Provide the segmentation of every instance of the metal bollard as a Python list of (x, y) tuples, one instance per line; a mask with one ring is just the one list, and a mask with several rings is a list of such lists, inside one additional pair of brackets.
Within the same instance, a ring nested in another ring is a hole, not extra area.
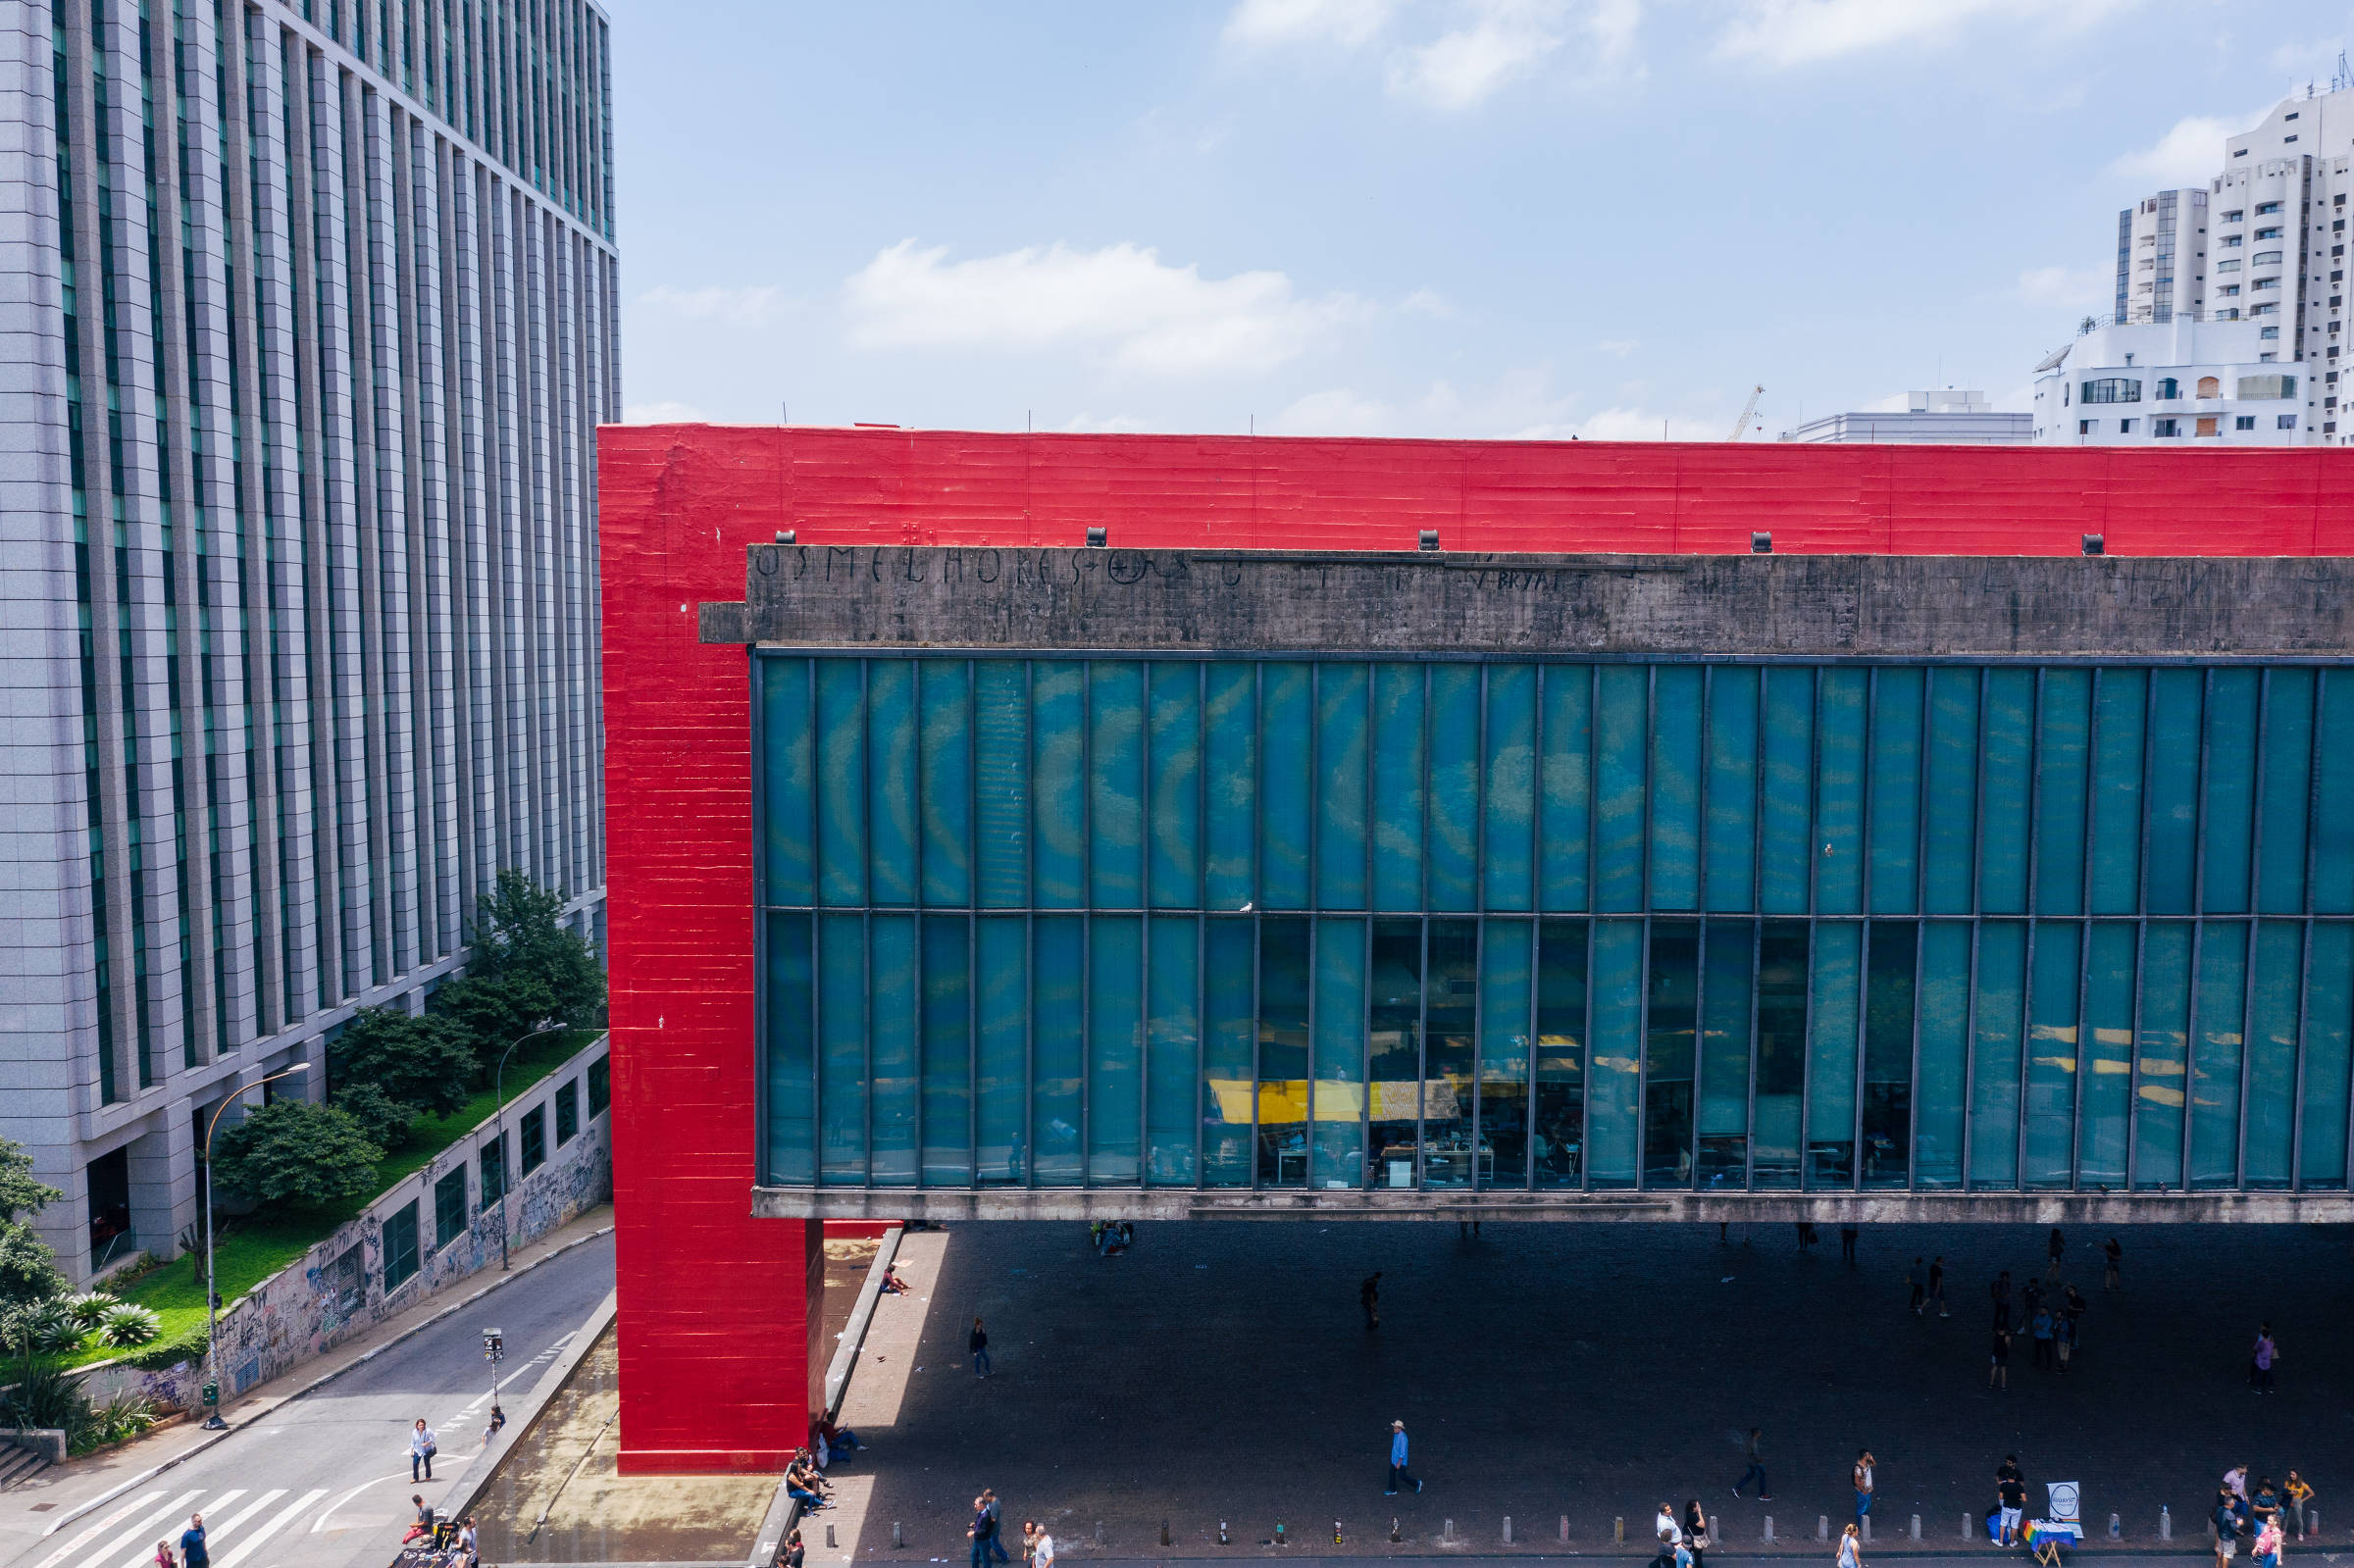
[(829, 1548), (838, 1548), (838, 1543), (836, 1537), (835, 1525), (830, 1521), (826, 1528), (826, 1543)]
[(1961, 1520), (1961, 1539), (1967, 1542), (1973, 1540), (1972, 1521), (1969, 1513), (1964, 1513)]
[(1222, 1519), (1219, 1523), (1217, 1540), (1219, 1544), (1224, 1545), (1229, 1543), (1228, 1523)]
[(2318, 1510), (2309, 1507), (2307, 1513), (2307, 1532), (2309, 1539), (2319, 1539), (2321, 1530)]
[(1721, 1521), (1720, 1516), (1709, 1516), (1708, 1521), (1708, 1535), (1712, 1541), (1722, 1539)]
[(1559, 1529), (1559, 1539), (1562, 1543), (1566, 1543), (1568, 1537), (1568, 1516), (1564, 1514), (1560, 1516)]
[(1399, 1517), (1394, 1516), (1389, 1539), (1394, 1543), (1400, 1543), (1402, 1539)]
[(1821, 1541), (1827, 1541), (1829, 1537), (1827, 1516), (1818, 1516), (1817, 1540)]
[(1768, 1543), (1773, 1543), (1774, 1539), (1772, 1517), (1768, 1515), (1764, 1517), (1763, 1540)]
[(1444, 1521), (1442, 1543), (1448, 1544), (1454, 1544), (1453, 1522), (1451, 1518)]
[(2112, 1512), (2109, 1522), (2108, 1533), (2109, 1539), (2113, 1541), (2122, 1541), (2122, 1519), (2118, 1513)]
[(1168, 1520), (1164, 1518), (1160, 1533), (1160, 1544), (1165, 1547), (1171, 1545), (1172, 1542)]
[(1921, 1522), (1919, 1514), (1913, 1514), (1910, 1520), (1910, 1539), (1917, 1543), (1921, 1540)]
[(1623, 1544), (1625, 1538), (1624, 1523), (1623, 1516), (1614, 1517), (1613, 1530), (1613, 1540), (1615, 1543)]
[(2166, 1506), (2162, 1505), (2159, 1527), (2159, 1539), (2163, 1542), (2172, 1541), (2171, 1511)]
[(1095, 1544), (1100, 1547), (1104, 1543), (1104, 1530), (1102, 1521), (1099, 1520), (1095, 1524), (1094, 1541)]
[(896, 1520), (893, 1524), (893, 1544), (895, 1548), (903, 1548), (904, 1544), (900, 1522)]
[(1861, 1540), (1868, 1543), (1872, 1541), (1871, 1516), (1866, 1513), (1861, 1520)]
[(1502, 1532), (1502, 1540), (1505, 1544), (1512, 1543), (1512, 1529), (1510, 1516), (1507, 1515), (1503, 1517)]

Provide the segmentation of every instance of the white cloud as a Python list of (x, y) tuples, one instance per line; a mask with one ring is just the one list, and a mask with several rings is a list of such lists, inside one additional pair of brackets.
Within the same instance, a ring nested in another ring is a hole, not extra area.
[(2273, 106), (2239, 116), (2187, 116), (2177, 121), (2154, 145), (2116, 158), (2108, 167), (2108, 173), (2164, 187), (2203, 182), (2222, 169), (2225, 139), (2253, 127), (2268, 116)]
[(747, 329), (771, 327), (796, 308), (797, 302), (777, 287), (765, 285), (741, 287), (713, 286), (686, 289), (661, 284), (639, 296), (639, 304), (687, 319)]
[(2013, 291), (2019, 299), (2029, 304), (2074, 308), (2096, 306), (2114, 292), (2115, 271), (2095, 266), (2078, 268), (2056, 265), (2021, 270)]
[(1668, 439), (1686, 440), (1720, 439), (1723, 432), (1716, 422), (1705, 425), (1684, 415), (1666, 415), (1644, 408), (1619, 406), (1603, 410), (1580, 423), (1573, 432), (1581, 439), (1642, 441)]
[(1269, 425), (1272, 431), (1295, 435), (1376, 435), (1398, 433), (1400, 412), (1383, 402), (1361, 396), (1347, 388), (1334, 388), (1305, 395), (1282, 410)]
[(1443, 110), (1459, 111), (1475, 107), (1501, 88), (1528, 73), (1565, 42), (1565, 8), (1556, 0), (1473, 0), (1470, 21), (1424, 45), (1405, 51), (1390, 64), (1390, 90)]
[(1896, 45), (1944, 42), (1970, 24), (1991, 21), (2035, 25), (2047, 29), (2076, 30), (2134, 5), (2137, 0), (1735, 0), (1733, 17), (1717, 37), (1716, 53), (1727, 58), (1753, 59), (1774, 67), (1800, 66)]
[(1222, 35), (1229, 44), (1251, 47), (1330, 42), (1349, 49), (1364, 45), (1383, 29), (1395, 8), (1395, 0), (1242, 0), (1227, 20)]
[(624, 405), (622, 423), (632, 425), (708, 423), (711, 419), (704, 411), (692, 405), (676, 401), (653, 401)]
[(1059, 428), (1063, 432), (1080, 433), (1130, 433), (1145, 432), (1167, 428), (1140, 417), (1125, 415), (1098, 416), (1082, 413), (1073, 416)]
[(1721, 413), (1694, 415), (1655, 411), (1642, 403), (1643, 383), (1630, 381), (1617, 388), (1617, 402), (1598, 412), (1584, 412), (1579, 395), (1555, 391), (1544, 371), (1522, 370), (1505, 373), (1490, 386), (1461, 390), (1446, 380), (1433, 381), (1420, 394), (1393, 402), (1347, 387), (1328, 388), (1300, 398), (1263, 426), (1274, 432), (1299, 435), (1371, 435), (1540, 440), (1594, 439), (1656, 440), (1664, 430), (1677, 439), (1720, 439), (1727, 422)]
[(1595, 351), (1622, 359), (1639, 346), (1638, 340), (1627, 338), (1621, 339), (1609, 339), (1598, 341), (1594, 346)]
[(950, 263), (946, 246), (919, 249), (911, 239), (885, 249), (844, 283), (853, 342), (858, 347), (988, 350), (1079, 350), (1113, 368), (1151, 373), (1261, 372), (1295, 358), (1345, 327), (1382, 315), (1382, 307), (1345, 293), (1303, 299), (1282, 272), (1252, 271), (1221, 278), (1204, 278), (1198, 266), (1165, 265), (1154, 250), (1124, 241), (1087, 252), (1058, 243)]

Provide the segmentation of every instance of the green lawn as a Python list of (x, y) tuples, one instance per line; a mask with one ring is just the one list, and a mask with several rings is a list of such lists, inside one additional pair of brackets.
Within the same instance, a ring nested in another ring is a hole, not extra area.
[[(217, 1220), (214, 1270), (225, 1309), (260, 1283), (303, 1256), (309, 1249), (492, 1115), (495, 1095), (485, 1087), (453, 1113), (420, 1118), (404, 1144), (386, 1153), (366, 1195), (315, 1210), (262, 1212)], [(164, 1339), (188, 1331), (205, 1319), (202, 1240), (196, 1250), (148, 1273), (116, 1293), (158, 1312)], [(587, 1029), (526, 1042), (507, 1064), (504, 1087), (510, 1105), (596, 1037), (598, 1030)], [(79, 1366), (125, 1352), (98, 1346), (61, 1359), (62, 1366)]]

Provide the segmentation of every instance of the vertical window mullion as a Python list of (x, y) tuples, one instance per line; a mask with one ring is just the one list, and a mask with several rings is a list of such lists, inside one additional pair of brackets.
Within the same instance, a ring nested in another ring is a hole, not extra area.
[(2240, 1084), (2234, 1190), (2246, 1189), (2246, 1144), (2253, 1075), (2252, 1030), (2255, 982), (2259, 967), (2257, 939), (2261, 927), (2262, 853), (2272, 672), (2268, 666), (2259, 672), (2257, 718), (2254, 738), (2254, 776), (2251, 787), (2251, 821), (2246, 888), (2247, 913), (2245, 917), (2247, 959), (2242, 975), (2243, 993), (2241, 1018)]

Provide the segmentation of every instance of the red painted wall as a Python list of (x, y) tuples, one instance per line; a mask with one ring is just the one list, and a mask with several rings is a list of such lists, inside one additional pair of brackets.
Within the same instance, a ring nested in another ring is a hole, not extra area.
[(1746, 552), (1752, 530), (1771, 531), (1777, 552), (2070, 554), (2098, 531), (2112, 554), (2354, 554), (2354, 453), (2318, 449), (2176, 450), (1312, 440), (708, 427), (606, 427), (598, 432), (623, 1463), (627, 1470), (776, 1468), (801, 1439), (824, 1370), (816, 1341), (823, 1260), (817, 1226), (748, 1218), (753, 1167), (753, 994), (746, 660), (742, 649), (697, 644), (695, 604), (742, 597), (745, 545), (794, 528), (803, 543), (1081, 544), (1088, 526), (1107, 527), (1111, 544), (1412, 549), (1419, 529), (1436, 528), (1449, 550)]

